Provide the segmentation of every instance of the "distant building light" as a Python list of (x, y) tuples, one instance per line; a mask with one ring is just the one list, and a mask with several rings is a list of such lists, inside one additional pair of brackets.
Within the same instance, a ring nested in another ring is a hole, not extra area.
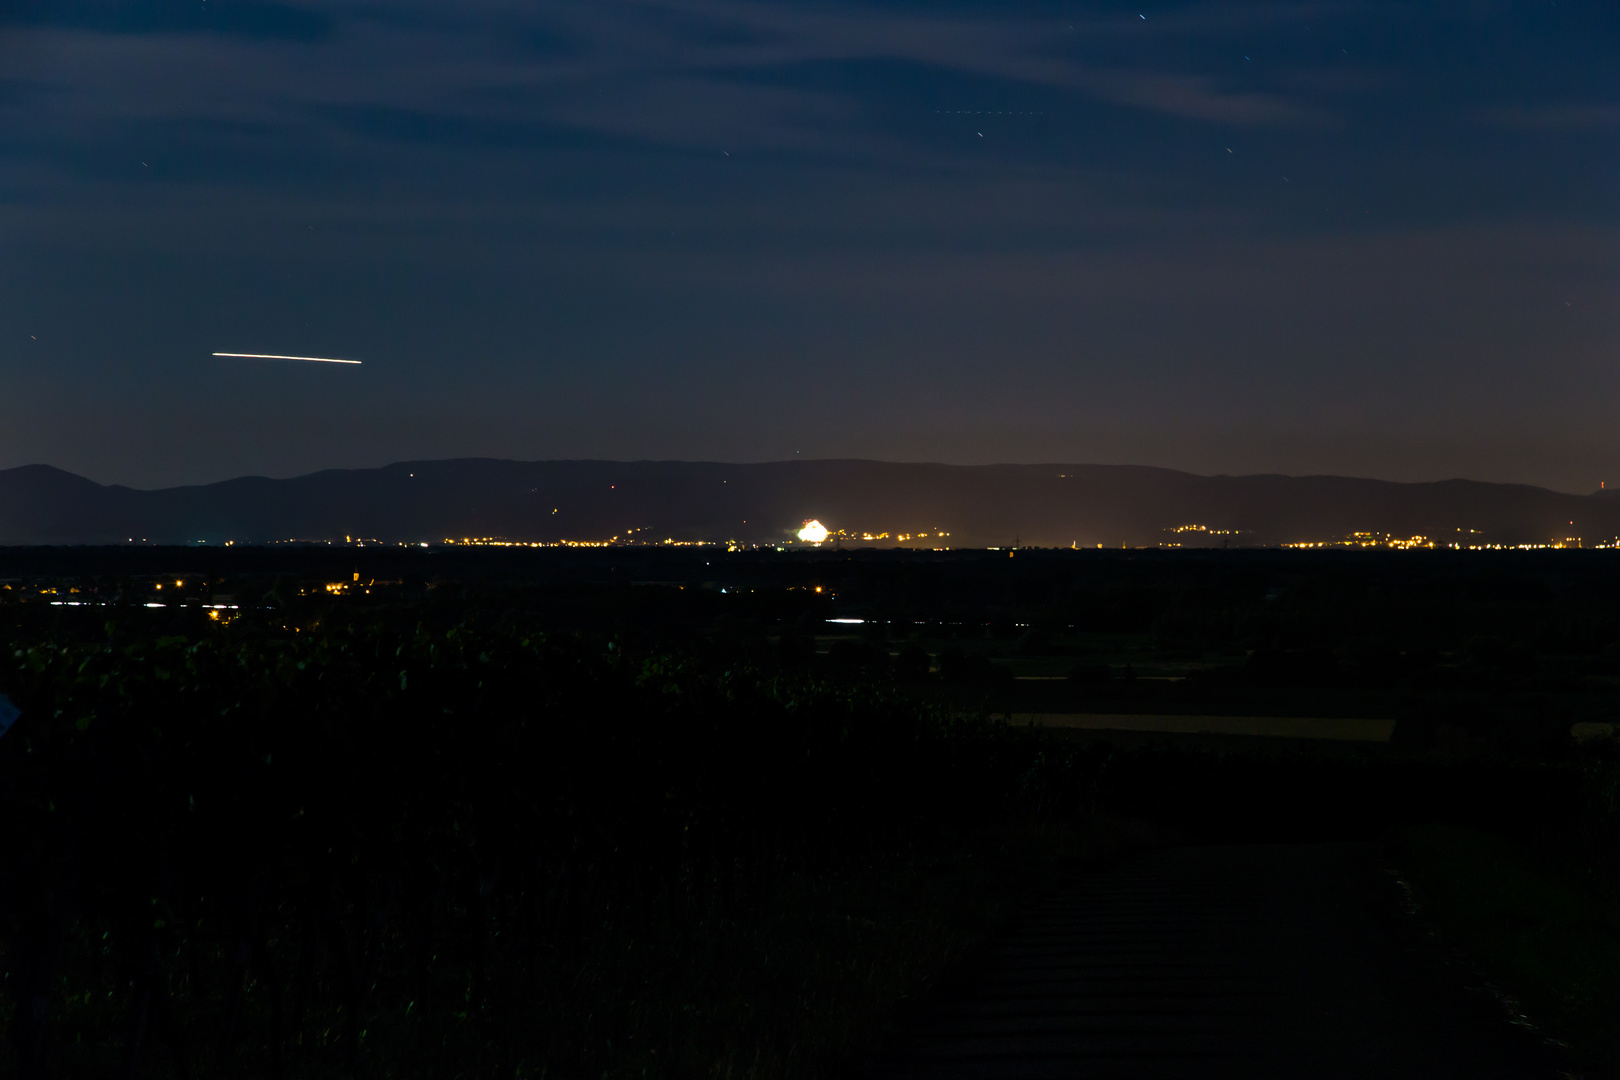
[(863, 624), (866, 620), (859, 618), (834, 618), (825, 620), (829, 623), (853, 625)]

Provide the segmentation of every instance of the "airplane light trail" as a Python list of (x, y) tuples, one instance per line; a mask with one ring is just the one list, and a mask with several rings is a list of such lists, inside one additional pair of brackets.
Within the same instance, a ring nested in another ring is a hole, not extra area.
[(270, 359), (360, 365), (361, 361), (357, 360), (268, 354), (254, 354), (223, 352), (215, 352), (211, 355), (219, 357)]

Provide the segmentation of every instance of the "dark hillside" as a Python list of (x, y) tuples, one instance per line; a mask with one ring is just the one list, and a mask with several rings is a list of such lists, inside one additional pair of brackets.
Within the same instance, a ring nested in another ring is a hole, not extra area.
[(1620, 503), (1603, 496), (1575, 496), (1533, 487), (1455, 480), (1416, 485), (1340, 477), (1208, 476), (1134, 466), (1064, 465), (959, 466), (840, 460), (751, 463), (462, 460), (404, 463), (368, 470), (331, 470), (286, 480), (246, 477), (209, 485), (146, 491), (102, 485), (41, 465), (0, 472), (0, 544), (252, 542), (360, 538), (415, 543), (486, 536), (526, 541), (696, 540), (782, 543), (812, 516), (861, 545), (933, 547), (1030, 546), (1245, 546), (1336, 540), (1355, 532), (1426, 537), (1444, 543), (1544, 543), (1579, 538), (1588, 546), (1620, 537)]

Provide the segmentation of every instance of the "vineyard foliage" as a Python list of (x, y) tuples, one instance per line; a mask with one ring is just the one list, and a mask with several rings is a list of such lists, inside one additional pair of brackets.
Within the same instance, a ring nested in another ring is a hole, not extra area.
[(635, 1002), (669, 993), (697, 938), (798, 875), (836, 876), (961, 834), (1019, 804), (1050, 802), (1080, 763), (996, 726), (956, 718), (877, 689), (840, 687), (751, 670), (721, 671), (670, 655), (625, 656), (619, 646), (461, 626), (441, 630), (350, 627), (280, 636), (217, 634), (104, 644), (20, 645), (8, 650), (0, 682), (21, 716), (0, 740), (1, 1004), (16, 1072), (142, 1075), (598, 1075), (680, 1044), (680, 1020)]

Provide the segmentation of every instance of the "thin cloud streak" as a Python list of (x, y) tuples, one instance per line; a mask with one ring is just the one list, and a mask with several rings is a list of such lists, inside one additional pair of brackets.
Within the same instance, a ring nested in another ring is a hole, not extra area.
[(1072, 54), (1073, 36), (1053, 22), (931, 16), (894, 17), (834, 4), (797, 8), (695, 1), (682, 3), (541, 4), (529, 10), (523, 26), (549, 29), (569, 44), (556, 55), (536, 55), (510, 43), (511, 9), (473, 6), (458, 33), (407, 22), (335, 19), (336, 30), (309, 41), (153, 33), (134, 36), (58, 27), (9, 32), (22, 73), (61, 91), (56, 101), (30, 103), (85, 124), (200, 121), (261, 128), (271, 140), (330, 140), (333, 110), (386, 108), (439, 117), (443, 123), (553, 124), (673, 146), (712, 148), (722, 142), (817, 153), (848, 137), (840, 128), (859, 105), (835, 91), (761, 85), (757, 77), (826, 63), (899, 62), (1140, 109), (1188, 119), (1250, 125), (1304, 123), (1321, 113), (1323, 105), (1229, 86), (1196, 73), (1102, 65)]

